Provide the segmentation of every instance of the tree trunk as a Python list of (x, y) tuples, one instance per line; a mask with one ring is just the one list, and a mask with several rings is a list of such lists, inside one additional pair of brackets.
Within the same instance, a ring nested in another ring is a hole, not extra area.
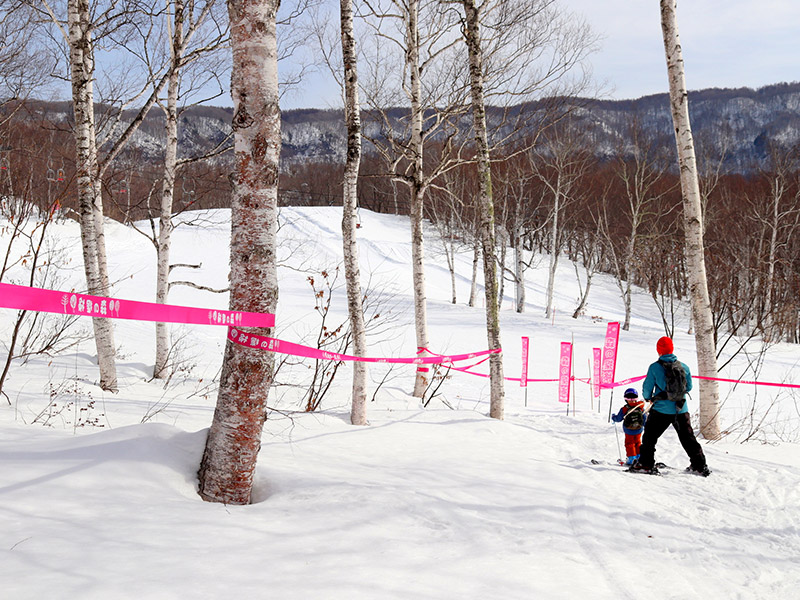
[[(166, 143), (164, 169), (161, 196), (159, 226), (157, 245), (157, 263), (156, 302), (164, 304), (168, 301), (169, 286), (171, 237), (173, 230), (172, 218), (177, 165), (178, 129), (178, 113), (177, 109), (180, 72), (176, 68), (169, 78), (167, 93), (167, 104), (165, 112), (165, 123)], [(154, 370), (154, 378), (164, 378), (168, 376), (169, 334), (167, 324), (158, 322), (156, 326), (156, 352)], [(174, 25), (171, 49), (171, 59), (173, 66), (180, 55), (183, 36), (184, 5), (182, 0), (176, 0), (174, 6)]]
[[(110, 288), (105, 249), (102, 202), (97, 155), (93, 92), (94, 61), (89, 0), (70, 0), (68, 7), (68, 26), (73, 103), (75, 121), (76, 165), (82, 248), (88, 292), (92, 295), (110, 296)], [(110, 319), (92, 318), (93, 323), (100, 375), (100, 388), (116, 392), (118, 388), (115, 361), (115, 346), (112, 323)]]
[(448, 241), (443, 239), (443, 244), (448, 266), (449, 274), (450, 272), (451, 296), (451, 302), (453, 305), (457, 304), (457, 291), (456, 268), (455, 264), (457, 251), (456, 244), (453, 238)]
[[(230, 310), (275, 313), (278, 299), (276, 255), (278, 173), (281, 138), (277, 67), (276, 15), (280, 0), (228, 0), (233, 60), (231, 84), (235, 157), (231, 220), (231, 281)], [(229, 504), (246, 504), (250, 502), (253, 479), (266, 414), (268, 393), (273, 377), (274, 354), (256, 349), (252, 349), (227, 341), (216, 407), (199, 473), (200, 486), (199, 493), (204, 500)], [(271, 337), (272, 328), (256, 328), (254, 333)]]
[[(765, 295), (764, 328), (768, 336), (774, 341), (778, 341), (780, 334), (777, 321), (776, 308), (774, 300), (775, 294), (775, 279), (778, 245), (778, 233), (781, 226), (782, 215), (779, 209), (782, 198), (785, 192), (785, 183), (782, 172), (772, 176), (770, 187), (770, 198), (772, 211), (770, 217), (770, 234)], [(782, 171), (782, 166), (778, 168)]]
[[(412, 275), (413, 280), (415, 329), (418, 357), (429, 356), (427, 349), (429, 345), (427, 322), (426, 282), (424, 264), (423, 217), (423, 192), (415, 184), (412, 188), (411, 223)], [(422, 398), (429, 382), (427, 375), (428, 370), (426, 366), (421, 365), (416, 369), (413, 397)]]
[(550, 259), (549, 257), (548, 283), (546, 291), (546, 310), (545, 317), (549, 320), (553, 315), (553, 299), (555, 283), (555, 279), (558, 265), (559, 251), (559, 245), (558, 241), (559, 233), (559, 220), (561, 192), (560, 180), (561, 176), (559, 173), (554, 192), (554, 201), (551, 233), (549, 247)]
[(515, 308), (517, 313), (521, 313), (525, 312), (525, 302), (526, 298), (525, 281), (525, 269), (523, 239), (524, 235), (521, 216), (519, 215), (520, 207), (519, 202), (516, 207), (514, 245), (515, 267)]
[(480, 249), (481, 245), (479, 236), (475, 234), (473, 245), (473, 255), (472, 272), (470, 289), (470, 293), (467, 306), (474, 307), (477, 299), (477, 277), (480, 258)]
[[(695, 335), (699, 374), (706, 377), (717, 378), (717, 367), (713, 320), (709, 297), (704, 257), (703, 218), (695, 153), (688, 108), (688, 94), (685, 83), (684, 66), (676, 19), (677, 0), (660, 0), (662, 30), (669, 78), (670, 103), (676, 139), (683, 201), (687, 267), (693, 318), (696, 330)], [(700, 432), (707, 439), (719, 438), (719, 394), (717, 381), (699, 380)]]
[(479, 182), (478, 198), (480, 211), (480, 222), (479, 231), (483, 255), (485, 290), (487, 337), (489, 348), (498, 352), (490, 355), (490, 417), (500, 419), (504, 418), (504, 387), (500, 332), (498, 301), (497, 263), (496, 258), (494, 210), (492, 192), (491, 168), (489, 152), (483, 84), (483, 66), (481, 42), (479, 27), (479, 10), (474, 0), (463, 0), (465, 15), (465, 26), (463, 30), (469, 57), (470, 88)]
[[(343, 234), (344, 260), (349, 315), (355, 356), (366, 356), (366, 336), (363, 309), (363, 294), (360, 282), (359, 256), (356, 235), (357, 186), (361, 152), (361, 127), (357, 72), (356, 46), (353, 28), (353, 15), (352, 0), (340, 0), (341, 20), (341, 37), (344, 68), (345, 102), (345, 114), (347, 129), (347, 153), (344, 177), (342, 230)], [(366, 425), (366, 389), (367, 367), (365, 362), (355, 361), (353, 365), (353, 374), (351, 420), (352, 425)]]
[[(573, 313), (572, 318), (576, 319), (583, 314), (587, 303), (590, 291), (593, 274), (591, 271), (590, 267), (586, 266), (585, 269), (587, 279), (586, 280), (586, 284), (580, 297), (578, 305)], [(580, 278), (577, 264), (576, 262), (575, 268), (579, 286), (580, 288)], [(588, 260), (585, 257), (584, 260)]]
[[(423, 126), (421, 76), (420, 70), (418, 21), (419, 17), (419, 0), (409, 0), (408, 5), (406, 62), (409, 73), (409, 96), (411, 112), (411, 152), (413, 165), (412, 174), (411, 211), (410, 211), (415, 322), (415, 330), (417, 346), (417, 355), (421, 357), (428, 356), (429, 341), (427, 323), (423, 225), (425, 185), (423, 167)], [(421, 365), (416, 369), (413, 397), (422, 398), (429, 382), (427, 375), (428, 367)]]
[(505, 290), (505, 269), (507, 254), (507, 236), (505, 230), (501, 227), (499, 232), (496, 232), (496, 247), (499, 251), (498, 261), (499, 271), (497, 275), (498, 279), (498, 310), (502, 310), (502, 306)]

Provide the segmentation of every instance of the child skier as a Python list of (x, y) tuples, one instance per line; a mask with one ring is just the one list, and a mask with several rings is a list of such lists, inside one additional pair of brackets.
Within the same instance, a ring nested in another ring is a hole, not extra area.
[(639, 458), (642, 434), (647, 417), (644, 411), (644, 402), (640, 400), (636, 388), (628, 388), (624, 393), (626, 404), (622, 406), (620, 410), (617, 414), (612, 416), (612, 419), (615, 423), (622, 422), (625, 435), (625, 445), (627, 458), (625, 465), (631, 465)]

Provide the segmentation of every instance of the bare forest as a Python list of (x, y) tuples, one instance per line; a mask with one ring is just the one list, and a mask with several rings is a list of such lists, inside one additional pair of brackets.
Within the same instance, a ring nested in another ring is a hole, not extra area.
[[(706, 213), (706, 251), (709, 285), (718, 339), (724, 344), (731, 336), (762, 336), (800, 344), (800, 162), (796, 148), (773, 145), (761, 159), (754, 158), (745, 170), (725, 168), (719, 157), (708, 157), (701, 180)], [(568, 198), (559, 208), (558, 250), (583, 267), (579, 275), (590, 285), (592, 273), (609, 272), (619, 277), (622, 304), (628, 284), (646, 288), (662, 307), (665, 331), (672, 332), (671, 308), (687, 295), (680, 212), (680, 194), (670, 138), (644, 134), (640, 126), (633, 143), (618, 148), (616, 154), (598, 155), (592, 148), (593, 131), (579, 128), (574, 135), (583, 136), (584, 147), (572, 150), (574, 159), (582, 164)], [(66, 124), (58, 118), (50, 118), (40, 103), (32, 103), (2, 124), (2, 192), (20, 196), (33, 205), (71, 219), (77, 215), (74, 144)], [(560, 175), (549, 155), (546, 134), (540, 145), (519, 153), (509, 148), (507, 157), (493, 156), (492, 165), (496, 210), (501, 231), (499, 254), (506, 256), (503, 284), (512, 287), (517, 277), (510, 251), (518, 246), (533, 254), (549, 254), (555, 199), (547, 183)], [(473, 252), (476, 213), (474, 165), (464, 164), (439, 177), (425, 204), (425, 217), (455, 252)], [(134, 148), (109, 170), (102, 183), (106, 216), (121, 222), (158, 220), (158, 188), (162, 171), (153, 158), (138, 159)], [(284, 206), (341, 206), (342, 192), (341, 162), (293, 161), (281, 169), (279, 203)], [(197, 209), (230, 207), (229, 158), (224, 154), (216, 159), (187, 165), (177, 178), (174, 214)], [(409, 215), (409, 198), (386, 172), (383, 160), (366, 146), (360, 170), (359, 208), (389, 214)], [(630, 129), (637, 128), (635, 115), (631, 115)], [(581, 312), (581, 301), (576, 301), (576, 316)]]
[[(112, 286), (104, 263), (114, 244), (104, 236), (104, 218), (131, 226), (151, 240), (159, 261), (159, 303), (167, 303), (170, 285), (193, 285), (171, 276), (170, 235), (178, 216), (209, 208), (231, 208), (233, 225), (230, 288), (231, 309), (274, 313), (278, 296), (275, 250), (279, 206), (341, 206), (354, 352), (365, 356), (364, 316), (369, 300), (357, 263), (360, 210), (408, 216), (416, 268), (413, 281), (418, 354), (427, 355), (424, 257), (435, 253), (452, 266), (455, 254), (470, 255), (474, 265), (470, 297), (451, 296), (453, 304), (477, 305), (477, 287), (483, 287), (492, 385), (491, 417), (503, 419), (503, 371), (498, 311), (504, 297), (513, 296), (515, 311), (525, 313), (525, 271), (549, 268), (551, 297), (558, 260), (572, 262), (581, 291), (571, 316), (585, 318), (594, 274), (607, 273), (616, 278), (626, 331), (630, 326), (632, 288), (646, 289), (657, 305), (666, 335), (675, 333), (677, 305), (692, 296), (682, 185), (667, 95), (614, 103), (602, 100), (586, 66), (599, 40), (587, 24), (566, 14), (552, 0), (430, 0), (343, 2), (334, 16), (324, 13), (326, 2), (148, 0), (7, 0), (0, 12), (0, 77), (0, 192), (4, 222), (76, 220), (81, 226), (87, 292), (108, 296)], [(693, 93), (700, 216), (692, 222), (699, 225), (717, 357), (754, 338), (800, 344), (800, 135), (797, 85), (779, 84), (763, 90), (715, 90)], [(204, 499), (247, 504), (275, 364), (228, 343), (214, 426), (200, 475)], [(282, 92), (302, 83), (303, 71), (279, 67), (303, 52), (320, 57), (341, 84), (346, 110), (279, 111)], [(94, 318), (101, 388), (117, 391), (113, 329), (106, 318)], [(166, 327), (159, 328), (153, 378), (169, 378), (171, 345)], [(366, 424), (364, 372), (353, 385), (353, 424)], [(745, 105), (727, 101), (747, 96), (777, 117), (756, 124)], [(420, 368), (409, 387), (422, 399), (435, 382)], [(29, 239), (29, 257), (20, 259), (8, 244), (0, 282), (9, 263), (38, 255), (36, 239)], [(250, 464), (235, 474), (230, 465), (246, 446)], [(242, 223), (259, 222), (258, 235), (245, 239)], [(248, 410), (249, 429), (230, 434)], [(4, 374), (9, 370), (17, 346), (15, 329)], [(233, 109), (215, 107), (232, 94)], [(229, 496), (229, 475), (241, 489)], [(259, 276), (259, 293), (248, 293)], [(240, 377), (258, 372), (257, 382)]]

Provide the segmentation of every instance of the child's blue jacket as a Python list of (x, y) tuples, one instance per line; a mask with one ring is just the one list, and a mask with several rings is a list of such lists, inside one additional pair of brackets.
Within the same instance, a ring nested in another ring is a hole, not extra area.
[[(622, 422), (630, 407), (626, 404), (621, 407), (619, 412), (611, 417), (612, 421), (617, 422)], [(647, 414), (643, 412), (643, 426), (638, 429), (629, 429), (623, 425), (623, 433), (630, 435), (638, 435), (642, 432), (647, 419)]]

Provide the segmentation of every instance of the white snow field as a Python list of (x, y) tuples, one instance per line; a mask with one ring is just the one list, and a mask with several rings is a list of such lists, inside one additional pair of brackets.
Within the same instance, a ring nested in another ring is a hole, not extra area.
[[(309, 382), (312, 362), (282, 367), (270, 403), (251, 506), (227, 506), (202, 502), (197, 494), (197, 471), (213, 412), (226, 332), (221, 326), (172, 326), (182, 364), (169, 383), (150, 381), (155, 343), (153, 323), (116, 321), (120, 391), (114, 395), (100, 390), (92, 340), (84, 340), (60, 355), (14, 360), (0, 400), (0, 594), (7, 600), (227, 598), (316, 599), (705, 599), (800, 599), (800, 421), (798, 389), (722, 384), (722, 425), (729, 433), (718, 443), (702, 442), (713, 474), (706, 479), (683, 473), (687, 460), (672, 429), (658, 443), (657, 459), (676, 468), (659, 477), (627, 474), (615, 465), (623, 434), (608, 422), (609, 405), (621, 407), (621, 390), (603, 392), (599, 407), (586, 384), (577, 381), (570, 409), (558, 402), (556, 383), (530, 383), (527, 396), (517, 382), (507, 382), (505, 420), (488, 419), (488, 380), (454, 371), (426, 408), (410, 395), (414, 366), (395, 367), (379, 387), (389, 366), (372, 364), (368, 427), (349, 425), (350, 368), (343, 365), (317, 413), (303, 413), (302, 395)], [(530, 378), (556, 378), (559, 343), (574, 340), (575, 376), (587, 378), (592, 348), (602, 346), (608, 322), (622, 320), (622, 303), (611, 277), (597, 276), (585, 317), (570, 318), (579, 291), (571, 263), (561, 259), (554, 320), (544, 319), (545, 264), (528, 272), (526, 313), (518, 314), (511, 307), (512, 284), (506, 284), (502, 316), (505, 376), (520, 377), (521, 336), (531, 337)], [(316, 338), (321, 322), (307, 277), (334, 272), (342, 257), (337, 208), (282, 208), (280, 294), (276, 336), (306, 345)], [(408, 219), (361, 211), (360, 246), (363, 279), (380, 309), (370, 347), (371, 356), (414, 356)], [(485, 318), (481, 306), (466, 307), (472, 259), (467, 249), (458, 259), (458, 305), (450, 304), (449, 274), (431, 231), (427, 249), (428, 301), (432, 351), (455, 354), (486, 349)], [(203, 212), (204, 227), (180, 227), (174, 235), (173, 263), (202, 263), (202, 268), (173, 274), (217, 289), (227, 285), (229, 211)], [(155, 255), (152, 244), (130, 227), (108, 222), (107, 237), (116, 297), (152, 302), (155, 294)], [(664, 332), (657, 309), (645, 291), (635, 293), (632, 327), (621, 333), (616, 379), (643, 375), (656, 356), (655, 342)], [(755, 340), (723, 370), (721, 377), (800, 384), (800, 346), (773, 343), (762, 356)], [(83, 288), (78, 225), (69, 220), (52, 226), (52, 248), (61, 248), (58, 289)], [(175, 286), (169, 299), (174, 304), (227, 309), (227, 295)], [(675, 353), (695, 371), (694, 347), (685, 310), (676, 316)], [(16, 311), (0, 309), (0, 359), (5, 359)], [(344, 320), (343, 276), (338, 278), (328, 321), (334, 327)], [(3, 282), (22, 283), (26, 270), (19, 264)], [(689, 406), (697, 413), (696, 393)]]

